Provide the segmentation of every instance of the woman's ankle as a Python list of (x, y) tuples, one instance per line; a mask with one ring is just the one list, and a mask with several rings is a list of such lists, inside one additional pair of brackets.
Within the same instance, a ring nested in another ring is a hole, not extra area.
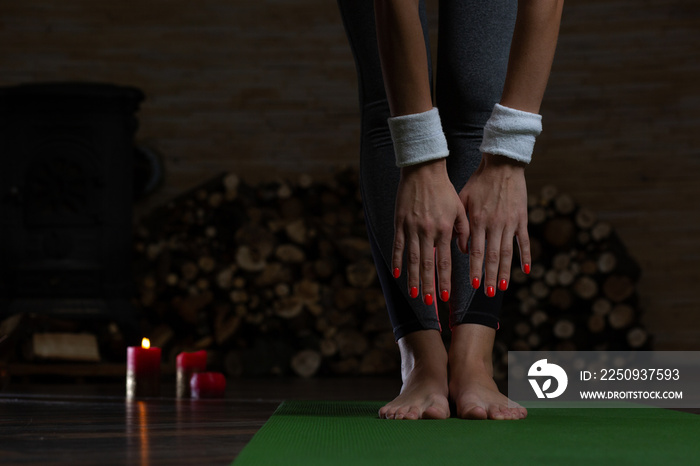
[(485, 371), (491, 375), (493, 371), (492, 355), (495, 336), (495, 330), (489, 327), (477, 324), (462, 324), (453, 328), (452, 335), (452, 339), (449, 351), (449, 362), (451, 367), (455, 367), (472, 371)]
[(446, 373), (447, 368), (448, 356), (447, 352), (438, 331), (434, 330), (421, 330), (409, 334), (400, 339), (398, 343), (400, 348), (401, 358), (402, 379), (406, 382), (411, 373), (416, 369), (423, 371), (433, 371), (437, 374)]

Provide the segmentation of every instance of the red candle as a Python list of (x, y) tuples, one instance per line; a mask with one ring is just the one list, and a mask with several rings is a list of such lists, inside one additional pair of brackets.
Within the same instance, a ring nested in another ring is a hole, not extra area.
[(127, 398), (146, 397), (160, 396), (160, 381), (161, 349), (156, 347), (150, 349), (150, 341), (144, 337), (141, 347), (127, 347)]
[(212, 372), (204, 372), (200, 373), (192, 374), (190, 381), (191, 397), (195, 399), (206, 398), (223, 398), (225, 393), (226, 381), (224, 376), (222, 373)]
[(184, 352), (177, 355), (176, 362), (176, 393), (178, 398), (190, 398), (190, 381), (192, 374), (206, 371), (207, 355), (205, 349), (200, 351), (188, 353)]

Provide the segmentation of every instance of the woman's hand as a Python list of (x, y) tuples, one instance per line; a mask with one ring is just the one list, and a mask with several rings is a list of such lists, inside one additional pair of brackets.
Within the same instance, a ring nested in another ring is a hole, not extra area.
[(464, 207), (448, 176), (444, 159), (436, 160), (402, 168), (395, 207), (394, 224), (395, 230), (392, 265), (394, 277), (400, 276), (404, 250), (407, 252), (407, 279), (409, 296), (416, 298), (421, 289), (425, 303), (430, 306), (434, 300), (434, 277), (437, 264), (440, 298), (444, 301), (448, 301), (451, 289), (451, 242), (454, 231), (458, 238), (458, 245), (462, 251), (466, 252), (469, 233), (469, 226)]
[(530, 244), (527, 229), (527, 193), (524, 172), (525, 164), (497, 155), (483, 154), (481, 164), (461, 191), (459, 196), (468, 214), (471, 239), (469, 248), (470, 260), (470, 275), (472, 286), (477, 289), (481, 281), (482, 265), (485, 264), (484, 288), (487, 296), (493, 297), (497, 286), (503, 291), (508, 287), (513, 251), (513, 237), (517, 239), (520, 252), (521, 265), (524, 272), (529, 274), (530, 262)]

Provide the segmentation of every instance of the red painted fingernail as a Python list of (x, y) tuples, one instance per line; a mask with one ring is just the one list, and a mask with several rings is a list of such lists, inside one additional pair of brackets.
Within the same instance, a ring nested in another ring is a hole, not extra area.
[(529, 274), (530, 272), (530, 264), (527, 263), (523, 265), (523, 269), (524, 273)]
[(425, 304), (429, 306), (433, 304), (433, 298), (431, 294), (426, 294), (424, 298), (424, 300)]
[(495, 290), (493, 286), (488, 286), (486, 291), (488, 297), (494, 297), (495, 295)]
[(474, 277), (472, 280), (472, 287), (475, 289), (479, 288), (480, 282), (479, 278), (478, 277)]
[(398, 268), (394, 268), (393, 273), (393, 277), (395, 278), (399, 278), (400, 274), (400, 269)]
[(499, 289), (502, 291), (506, 291), (508, 284), (507, 286), (507, 281), (506, 279), (502, 279), (499, 283)]
[(418, 291), (417, 287), (411, 287), (410, 292), (410, 297), (412, 298), (416, 298), (418, 295)]
[(449, 294), (448, 290), (442, 290), (441, 293), (441, 298), (443, 302), (447, 302), (449, 299)]

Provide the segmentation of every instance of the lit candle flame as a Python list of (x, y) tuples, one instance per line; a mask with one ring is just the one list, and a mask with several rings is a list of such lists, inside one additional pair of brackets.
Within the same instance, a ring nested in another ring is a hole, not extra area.
[(142, 348), (146, 349), (150, 348), (150, 340), (147, 338), (143, 338), (142, 343)]

